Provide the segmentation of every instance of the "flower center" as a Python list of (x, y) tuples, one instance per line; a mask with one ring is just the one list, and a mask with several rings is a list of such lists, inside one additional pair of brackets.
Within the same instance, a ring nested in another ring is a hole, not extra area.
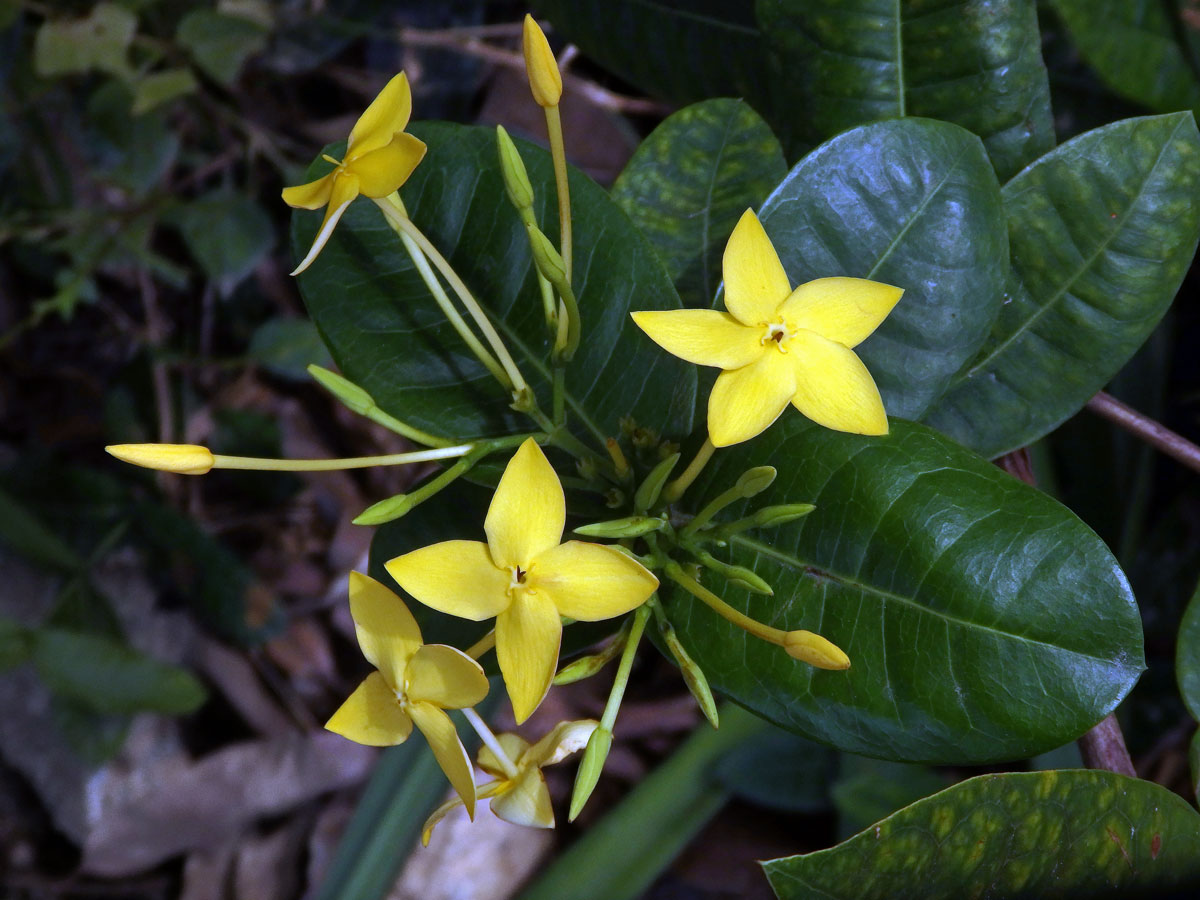
[(525, 589), (527, 580), (530, 571), (518, 565), (510, 569), (511, 578), (508, 590), (509, 596), (516, 590)]
[(782, 354), (787, 352), (786, 343), (793, 335), (793, 331), (784, 321), (773, 323), (760, 323), (765, 330), (760, 343), (765, 346), (773, 342)]

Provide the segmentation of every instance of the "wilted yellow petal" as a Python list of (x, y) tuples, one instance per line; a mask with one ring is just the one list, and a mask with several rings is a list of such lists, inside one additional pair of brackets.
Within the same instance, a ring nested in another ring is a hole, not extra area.
[(436, 544), (413, 551), (388, 561), (385, 565), (387, 571), (406, 592), (425, 605), (451, 615), (478, 621), (493, 617), (506, 608), (510, 601), (508, 594), (511, 575), (494, 564), (487, 545), (479, 542), (456, 540)]
[(809, 332), (799, 332), (789, 340), (789, 357), (794, 361), (797, 387), (791, 402), (806, 416), (821, 425), (839, 431), (870, 435), (880, 435), (888, 433), (888, 422), (880, 394), (869, 372), (855, 353), (840, 344)]
[(341, 735), (355, 742), (370, 746), (389, 746), (401, 743), (410, 735), (412, 722), (402, 709), (396, 696), (388, 686), (379, 672), (372, 672), (359, 686), (325, 724), (326, 729)]
[[(503, 733), (497, 736), (497, 740), (510, 762), (515, 763), (525, 755), (530, 746), (529, 742), (514, 733)], [(485, 772), (503, 781), (508, 777), (503, 766), (490, 748), (485, 744), (480, 747), (477, 758), (478, 765)], [(486, 787), (480, 791), (481, 798), (486, 793)]]
[(827, 277), (808, 282), (796, 288), (785, 302), (781, 310), (782, 318), (796, 327), (810, 331), (849, 347), (854, 347), (872, 333), (893, 309), (903, 293), (903, 289), (866, 279), (845, 277)]
[(829, 670), (845, 670), (850, 668), (850, 659), (840, 648), (820, 635), (804, 630), (798, 630), (786, 633), (784, 647), (789, 656), (819, 668)]
[(385, 146), (366, 154), (347, 164), (346, 169), (359, 178), (359, 188), (362, 195), (372, 198), (383, 198), (395, 191), (406, 182), (426, 153), (426, 145), (418, 139), (401, 131)]
[(428, 846), (435, 826), (451, 812), (455, 809), (464, 805), (461, 798), (455, 798), (444, 803), (435, 809), (428, 817), (423, 825), (421, 839), (423, 846)]
[(401, 72), (391, 79), (359, 118), (351, 132), (347, 146), (347, 161), (359, 158), (390, 143), (396, 133), (405, 129), (411, 114), (411, 92), (405, 72)]
[(753, 362), (764, 350), (761, 340), (763, 333), (762, 328), (746, 326), (729, 314), (713, 310), (688, 310), (639, 311), (631, 313), (635, 323), (656, 343), (671, 354), (696, 364), (731, 369), (740, 368)]
[(748, 209), (742, 216), (730, 237), (723, 255), (724, 301), (729, 312), (743, 324), (753, 326), (773, 321), (778, 309), (792, 291), (788, 277), (770, 240), (754, 212)]
[(422, 702), (413, 702), (407, 707), (412, 720), (425, 737), (439, 765), (466, 807), (469, 815), (473, 818), (476, 798), (476, 790), (469, 758), (448, 715), (442, 710), (430, 703)]
[(543, 107), (550, 107), (558, 104), (563, 90), (561, 75), (555, 57), (541, 28), (531, 15), (527, 14), (524, 21), (523, 34), (523, 53), (531, 91), (536, 102)]
[(771, 425), (796, 393), (796, 375), (790, 347), (787, 355), (776, 350), (762, 354), (756, 362), (741, 369), (722, 372), (715, 382), (708, 404), (708, 424), (711, 442), (718, 447), (728, 446), (751, 439)]
[(445, 645), (423, 645), (410, 659), (406, 671), (407, 685), (405, 691), (411, 701), (426, 701), (444, 709), (459, 709), (474, 706), (488, 695), (488, 681), (481, 666), (473, 659), (458, 649)]
[(523, 723), (541, 702), (548, 690), (556, 668), (562, 632), (560, 615), (549, 595), (539, 591), (522, 590), (514, 593), (512, 605), (496, 618), (496, 650), (498, 661), (512, 704), (517, 725)]
[(642, 604), (658, 586), (658, 579), (640, 563), (607, 546), (579, 541), (570, 541), (545, 551), (534, 559), (528, 582), (531, 589), (548, 594), (561, 615), (577, 620), (596, 621), (621, 615)]
[(600, 724), (594, 720), (562, 721), (521, 756), (520, 764), (542, 767), (560, 762), (568, 756), (585, 748), (593, 732)]
[(501, 819), (519, 825), (542, 828), (554, 828), (554, 819), (550, 796), (540, 769), (535, 767), (524, 772), (513, 782), (509, 788), (493, 798), (490, 802), (491, 811)]
[(181, 474), (201, 475), (207, 473), (212, 467), (215, 461), (212, 453), (204, 446), (185, 444), (166, 444), (149, 443), (111, 445), (104, 447), (107, 453), (125, 462), (148, 468)]
[(502, 568), (527, 567), (534, 557), (560, 542), (565, 523), (565, 497), (558, 477), (536, 441), (530, 438), (521, 445), (506, 467), (490, 505), (485, 524), (489, 547), (496, 565)]
[(382, 675), (392, 689), (401, 689), (405, 681), (405, 669), (408, 659), (423, 645), (418, 624), (402, 600), (381, 583), (359, 572), (351, 572), (349, 578), (350, 609), (360, 647), (365, 657)]
[(302, 185), (285, 188), (282, 192), (282, 199), (289, 207), (311, 210), (319, 209), (329, 203), (334, 181), (336, 177), (337, 170), (330, 172), (318, 180)]
[(290, 275), (296, 275), (307, 269), (324, 247), (341, 217), (350, 204), (359, 194), (358, 177), (345, 172), (338, 172), (334, 179), (329, 202), (322, 225), (309, 252)]

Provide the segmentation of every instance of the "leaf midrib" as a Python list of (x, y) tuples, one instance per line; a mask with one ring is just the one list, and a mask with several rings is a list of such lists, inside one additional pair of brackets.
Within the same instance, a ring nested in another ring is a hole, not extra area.
[(1123, 668), (1132, 668), (1123, 663), (1015, 633), (1005, 631), (955, 616), (923, 605), (909, 598), (833, 571), (826, 567), (808, 563), (759, 541), (742, 535), (735, 535), (730, 537), (730, 542), (766, 556), (797, 570), (815, 573), (885, 601), (891, 601), (912, 608), (920, 613), (931, 615), (948, 623), (989, 632), (997, 636), (1049, 648), (1108, 665), (1119, 665)]

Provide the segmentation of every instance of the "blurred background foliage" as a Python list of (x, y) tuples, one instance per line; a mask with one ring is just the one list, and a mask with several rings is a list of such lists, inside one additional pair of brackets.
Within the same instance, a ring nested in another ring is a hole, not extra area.
[[(413, 83), (417, 118), (492, 122), (541, 140), (520, 76), (519, 23), (524, 5), (498, 0), (415, 2), (280, 0), (45, 2), (0, 1), (0, 747), (0, 881), (7, 896), (296, 897), (317, 892), (375, 754), (323, 736), (318, 726), (362, 673), (343, 600), (345, 572), (364, 565), (369, 533), (347, 524), (369, 502), (399, 491), (411, 474), (389, 471), (297, 477), (221, 472), (196, 481), (123, 468), (101, 453), (106, 442), (195, 441), (227, 454), (324, 456), (395, 452), (397, 438), (353, 419), (307, 382), (304, 366), (329, 359), (292, 286), (281, 187), (296, 182), (318, 148), (340, 137), (387, 76), (403, 67)], [(672, 834), (624, 883), (653, 897), (772, 896), (750, 860), (827, 847), (908, 803), (982, 770), (937, 770), (842, 755), (760, 725), (721, 742), (696, 736), (680, 752), (712, 756), (711, 780), (686, 786), (665, 769), (615, 812), (629, 824), (652, 807)], [(1174, 658), (1178, 626), (1200, 575), (1200, 493), (1193, 475), (1085, 411), (1029, 451), (1039, 485), (1071, 507), (1108, 542), (1131, 577), (1143, 615), (1150, 669), (1118, 713), (1140, 775), (1195, 798), (1186, 752), (1195, 727), (1176, 688)], [(1191, 0), (1049, 0), (1039, 9), (1059, 141), (1123, 116), (1200, 106), (1200, 6)], [(575, 855), (628, 850), (629, 836), (578, 838), (697, 723), (690, 699), (658, 658), (643, 660), (595, 811), (553, 838), (493, 826), (414, 858), (393, 896), (451, 896), (437, 863), (469, 851), (490, 862), (494, 897), (508, 896), (547, 856), (576, 841)], [(365, 802), (321, 896), (370, 896), (390, 886), (414, 837), (411, 819), (440, 797), (420, 788), (420, 763), (385, 754), (371, 805)], [(576, 84), (564, 103), (568, 153), (605, 186), (678, 97), (648, 97), (568, 48)], [(1170, 316), (1108, 390), (1194, 440), (1200, 435), (1200, 318), (1193, 270)], [(563, 692), (545, 719), (596, 714), (604, 697), (589, 683)], [(1073, 745), (1029, 762), (1030, 769), (1079, 765)], [(551, 868), (529, 896), (555, 896), (562, 870)], [(379, 803), (380, 792), (408, 798), (412, 809)], [(551, 775), (559, 799), (571, 773)]]

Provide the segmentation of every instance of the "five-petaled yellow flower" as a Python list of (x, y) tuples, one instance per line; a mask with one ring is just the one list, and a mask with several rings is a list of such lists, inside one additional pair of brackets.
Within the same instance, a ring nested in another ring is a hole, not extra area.
[(728, 313), (714, 310), (641, 311), (631, 314), (639, 327), (668, 352), (694, 363), (722, 368), (709, 398), (708, 423), (711, 442), (719, 448), (748, 440), (763, 432), (782, 412), (789, 401), (808, 418), (831, 429), (870, 435), (887, 434), (888, 424), (880, 394), (868, 370), (851, 348), (866, 339), (892, 310), (903, 292), (900, 288), (860, 278), (830, 277), (811, 281), (793, 290), (773, 245), (753, 211), (747, 210), (733, 231), (723, 256), (724, 300)]
[(411, 115), (411, 94), (406, 75), (402, 72), (393, 77), (358, 120), (349, 136), (345, 158), (340, 161), (326, 156), (337, 168), (315, 182), (284, 189), (282, 199), (291, 207), (312, 210), (326, 207), (325, 218), (308, 254), (291, 274), (298, 274), (309, 266), (328, 240), (341, 216), (352, 201), (359, 195), (377, 199), (387, 197), (405, 183), (425, 154), (426, 144), (403, 131)]
[(350, 576), (350, 607), (362, 653), (378, 671), (371, 673), (327, 722), (325, 728), (361, 744), (384, 747), (406, 741), (414, 723), (425, 736), (441, 768), (473, 817), (476, 797), (471, 764), (455, 728), (445, 710), (467, 708), (479, 703), (488, 693), (488, 681), (478, 663), (458, 649), (444, 645), (423, 645), (419, 626), (401, 599), (380, 583), (354, 571)]
[[(497, 739), (511, 766), (507, 766), (488, 746), (481, 747), (478, 758), (479, 768), (496, 779), (478, 788), (479, 799), (490, 798), (490, 808), (497, 817), (514, 824), (542, 828), (553, 828), (555, 823), (549, 792), (541, 768), (561, 761), (571, 754), (585, 748), (598, 723), (592, 719), (559, 723), (553, 730), (533, 745), (515, 734), (500, 734)], [(423, 826), (422, 843), (428, 845), (433, 828), (462, 801), (452, 800), (435, 810)]]
[(523, 443), (507, 466), (494, 495), (484, 524), (488, 543), (459, 540), (435, 544), (394, 558), (385, 567), (400, 586), (420, 602), (448, 614), (475, 620), (496, 617), (496, 653), (518, 724), (537, 708), (549, 688), (558, 661), (563, 615), (575, 620), (596, 621), (621, 615), (644, 603), (659, 585), (654, 575), (637, 562), (607, 546), (575, 541), (560, 543), (565, 523), (565, 499), (560, 481), (537, 443), (532, 438)]

